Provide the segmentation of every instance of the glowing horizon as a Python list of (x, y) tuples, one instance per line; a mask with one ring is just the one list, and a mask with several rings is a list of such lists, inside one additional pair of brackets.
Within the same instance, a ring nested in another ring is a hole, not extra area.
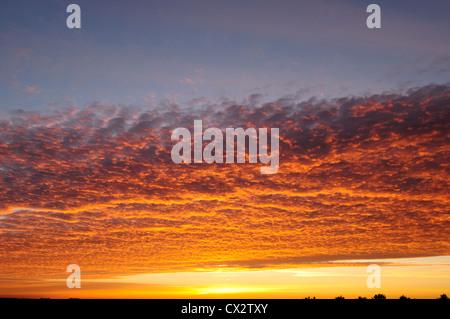
[[(446, 287), (450, 287), (450, 279), (447, 275), (450, 264), (450, 256), (407, 258), (381, 260), (335, 261), (344, 264), (337, 267), (331, 264), (307, 265), (298, 268), (250, 270), (238, 269), (201, 270), (193, 272), (155, 273), (97, 279), (82, 279), (82, 289), (68, 290), (63, 287), (66, 279), (40, 280), (30, 280), (21, 287), (12, 285), (6, 280), (0, 280), (4, 286), (10, 286), (12, 291), (5, 295), (0, 294), (0, 297), (31, 298), (107, 298), (167, 298), (184, 299), (235, 298), (262, 298), (275, 299), (279, 298), (300, 299), (306, 298), (331, 299), (341, 295), (350, 300), (360, 297), (370, 298), (379, 293), (386, 295), (388, 299), (397, 299), (402, 295), (415, 299), (435, 299), (447, 291)], [(368, 288), (365, 284), (367, 277), (366, 264), (378, 262), (382, 268), (382, 288)], [(354, 265), (355, 261), (365, 265)]]

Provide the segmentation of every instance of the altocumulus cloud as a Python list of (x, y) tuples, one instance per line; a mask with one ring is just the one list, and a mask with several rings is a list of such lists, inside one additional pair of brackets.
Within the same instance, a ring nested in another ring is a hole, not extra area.
[[(83, 260), (84, 270), (105, 275), (213, 267), (220, 265), (262, 267), (340, 258), (400, 257), (450, 254), (448, 188), (449, 173), (450, 85), (428, 85), (411, 90), (406, 94), (387, 94), (326, 100), (312, 99), (301, 102), (283, 98), (266, 104), (249, 98), (248, 103), (204, 103), (202, 107), (184, 107), (167, 103), (151, 109), (94, 104), (82, 109), (69, 108), (45, 112), (16, 111), (0, 114), (0, 271), (4, 277), (15, 277), (26, 272), (53, 276), (74, 260)], [(194, 119), (203, 119), (203, 127), (233, 127), (280, 128), (280, 170), (271, 176), (259, 174), (260, 164), (173, 164), (169, 152), (176, 141), (170, 141), (171, 131), (178, 126), (192, 129)]]

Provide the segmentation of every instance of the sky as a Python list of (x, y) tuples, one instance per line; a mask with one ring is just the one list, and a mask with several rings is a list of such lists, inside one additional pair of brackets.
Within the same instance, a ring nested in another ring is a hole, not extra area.
[(94, 101), (117, 104), (153, 105), (162, 99), (184, 104), (201, 97), (213, 100), (228, 99), (240, 102), (252, 94), (262, 94), (267, 102), (287, 95), (305, 99), (313, 96), (336, 97), (395, 91), (411, 87), (448, 81), (449, 57), (448, 32), (449, 6), (447, 1), (378, 1), (382, 9), (382, 29), (370, 29), (366, 27), (366, 8), (369, 2), (351, 1), (233, 1), (80, 1), (82, 29), (69, 29), (65, 26), (67, 1), (2, 1), (0, 30), (2, 64), (0, 69), (1, 79), (2, 109), (39, 109), (61, 106), (83, 107)]
[[(381, 8), (381, 30), (366, 27), (368, 1), (76, 1), (81, 9), (81, 29), (66, 28), (66, 1), (5, 1), (1, 3), (0, 26), (0, 297), (103, 298), (216, 298), (226, 296), (251, 298), (368, 297), (381, 292), (394, 299), (403, 294), (416, 298), (435, 298), (450, 291), (449, 199), (450, 127), (450, 4), (446, 1), (377, 1)], [(279, 128), (279, 167), (277, 174), (260, 174), (261, 163), (175, 164), (171, 158), (171, 132), (179, 126), (193, 131), (194, 120), (201, 119), (205, 128)], [(78, 263), (82, 274), (82, 289), (66, 288), (66, 266)], [(382, 267), (382, 288), (367, 288), (367, 265), (376, 263)]]

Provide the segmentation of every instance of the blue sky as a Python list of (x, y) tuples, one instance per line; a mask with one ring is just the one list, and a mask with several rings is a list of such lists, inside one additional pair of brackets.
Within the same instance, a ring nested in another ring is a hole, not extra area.
[(69, 106), (82, 107), (94, 101), (111, 104), (157, 105), (163, 99), (180, 105), (225, 100), (242, 101), (252, 94), (260, 94), (263, 101), (272, 101), (287, 95), (301, 100), (314, 96), (325, 98), (403, 90), (410, 87), (448, 82), (450, 65), (449, 4), (444, 1), (379, 1), (382, 13), (382, 29), (369, 30), (365, 25), (367, 1), (176, 1), (75, 1), (81, 7), (82, 29), (68, 29), (65, 24), (68, 1), (21, 1), (3, 1), (0, 16), (0, 109), (40, 109)]

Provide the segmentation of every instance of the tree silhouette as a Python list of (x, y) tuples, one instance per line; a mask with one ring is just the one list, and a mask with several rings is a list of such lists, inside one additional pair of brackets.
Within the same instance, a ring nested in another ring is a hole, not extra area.
[(373, 299), (382, 300), (386, 299), (386, 296), (383, 294), (379, 293), (379, 294), (374, 295)]
[(337, 297), (335, 297), (335, 299), (340, 300), (342, 300), (346, 298), (341, 295)]
[(399, 299), (402, 300), (407, 300), (411, 298), (404, 296), (406, 295), (402, 295), (402, 297), (401, 295)]
[(358, 299), (361, 300), (365, 300), (368, 298), (359, 296)]
[(447, 295), (445, 294), (443, 294), (439, 297), (441, 298), (437, 298), (443, 300), (448, 300), (449, 299)]

